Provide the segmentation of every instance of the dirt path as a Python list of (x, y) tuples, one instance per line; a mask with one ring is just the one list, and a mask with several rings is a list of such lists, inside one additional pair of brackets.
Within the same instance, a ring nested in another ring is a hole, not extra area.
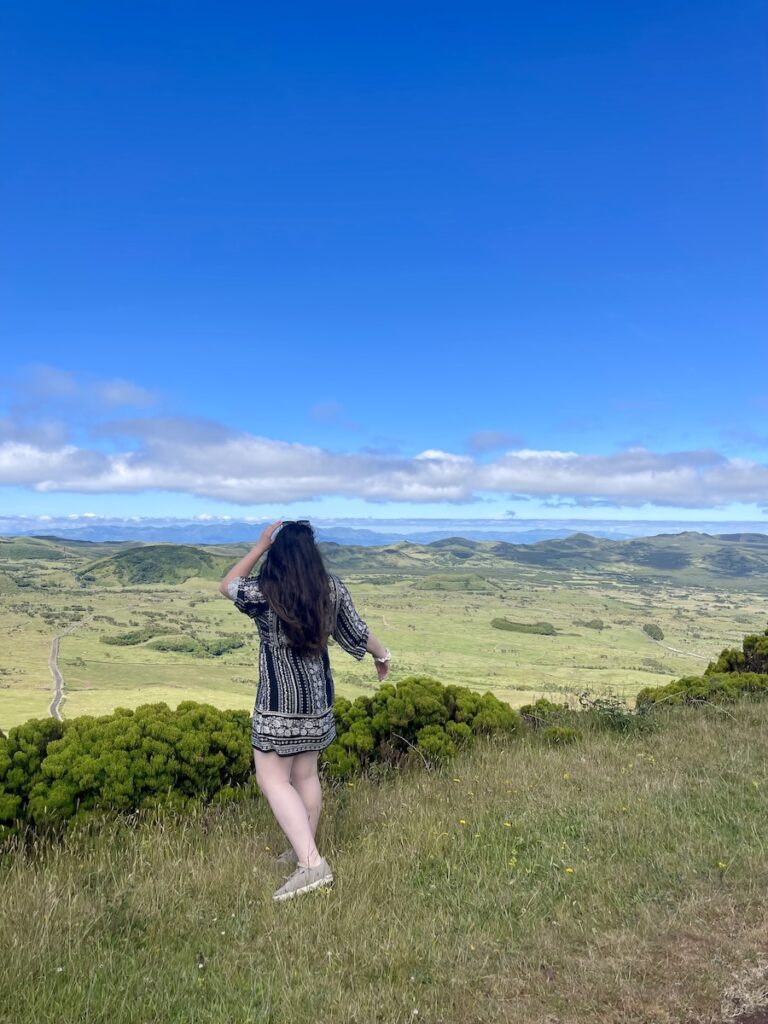
[(48, 665), (53, 677), (54, 685), (54, 696), (49, 708), (50, 715), (57, 720), (61, 720), (61, 716), (59, 712), (59, 706), (63, 697), (63, 687), (64, 683), (63, 678), (57, 664), (59, 642), (60, 636), (53, 637), (51, 645), (51, 652)]
[(706, 661), (713, 660), (709, 657), (705, 656), (696, 653), (675, 648), (661, 641), (654, 640), (651, 636), (648, 638), (661, 647), (676, 653), (679, 653), (684, 656)]
[(64, 696), (64, 680), (57, 663), (59, 648), (59, 642), (62, 637), (73, 632), (77, 628), (93, 619), (93, 613), (88, 618), (70, 626), (52, 639), (50, 655), (48, 665), (54, 681), (54, 696), (49, 708), (49, 714), (54, 718), (61, 721), (62, 717), (59, 708)]

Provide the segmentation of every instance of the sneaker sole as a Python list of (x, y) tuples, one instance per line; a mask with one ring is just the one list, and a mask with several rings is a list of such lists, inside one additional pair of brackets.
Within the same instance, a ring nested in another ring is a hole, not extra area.
[(291, 898), (295, 896), (315, 889), (322, 886), (333, 887), (334, 883), (333, 875), (320, 879), (293, 891), (279, 895), (273, 894), (273, 899), (279, 901)]

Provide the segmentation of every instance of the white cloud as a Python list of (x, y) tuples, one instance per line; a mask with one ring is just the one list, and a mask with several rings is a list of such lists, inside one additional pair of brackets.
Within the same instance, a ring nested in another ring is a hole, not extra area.
[[(496, 494), (509, 501), (536, 498), (583, 507), (656, 505), (686, 508), (717, 508), (736, 502), (768, 504), (768, 465), (742, 458), (728, 458), (712, 449), (661, 453), (634, 445), (607, 455), (525, 447), (509, 450), (512, 436), (479, 431), (475, 436), (474, 454), (463, 454), (432, 447), (408, 457), (391, 450), (336, 451), (234, 430), (206, 417), (131, 415), (104, 421), (105, 408), (146, 404), (153, 400), (151, 393), (121, 378), (85, 381), (53, 366), (32, 365), (13, 382), (15, 400), (0, 420), (0, 485), (27, 487), (41, 493), (68, 492), (87, 494), (171, 491), (244, 505), (312, 500), (326, 496), (361, 498), (372, 502), (465, 503)], [(74, 443), (68, 426), (86, 406), (85, 429), (79, 435), (93, 440)], [(315, 415), (341, 416), (341, 407), (331, 403), (315, 408)], [(491, 458), (490, 445), (507, 447)], [(64, 413), (51, 414), (52, 405)]]
[[(328, 495), (359, 497), (372, 501), (467, 502), (485, 493), (547, 497), (588, 506), (600, 501), (627, 507), (652, 504), (694, 508), (718, 507), (735, 501), (765, 503), (768, 499), (768, 466), (745, 459), (728, 459), (712, 450), (658, 453), (637, 447), (607, 455), (527, 449), (505, 453), (490, 463), (478, 463), (472, 457), (431, 448), (409, 457), (384, 454), (331, 452), (323, 448), (232, 431), (208, 421), (160, 418), (132, 421), (126, 433), (139, 438), (137, 445), (108, 453), (69, 444), (49, 448), (11, 441), (0, 444), (0, 484), (28, 486), (39, 492), (67, 491), (88, 494), (169, 490), (242, 504), (307, 500)], [(114, 425), (108, 432), (112, 437), (121, 431)]]

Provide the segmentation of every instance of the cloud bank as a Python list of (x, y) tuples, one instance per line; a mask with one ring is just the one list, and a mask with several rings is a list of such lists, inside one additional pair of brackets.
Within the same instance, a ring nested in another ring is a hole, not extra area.
[(66, 416), (46, 424), (39, 415), (42, 403), (82, 401), (83, 385), (70, 374), (43, 367), (27, 382), (25, 393), (0, 420), (0, 485), (27, 487), (37, 492), (128, 493), (163, 490), (244, 505), (306, 501), (327, 496), (362, 498), (370, 502), (469, 503), (493, 495), (516, 499), (539, 498), (557, 505), (632, 507), (650, 505), (692, 508), (721, 508), (738, 501), (768, 506), (768, 466), (743, 458), (728, 458), (710, 449), (661, 453), (634, 446), (606, 455), (508, 446), (515, 436), (479, 431), (472, 436), (469, 455), (432, 448), (411, 456), (366, 450), (342, 452), (238, 431), (209, 419), (181, 416), (137, 415), (103, 421), (99, 417), (125, 404), (140, 408), (155, 401), (155, 396), (125, 380), (91, 381), (92, 414), (84, 428), (85, 441), (73, 442)]
[(733, 502), (768, 503), (768, 467), (745, 459), (730, 459), (708, 450), (659, 453), (636, 447), (607, 455), (527, 449), (505, 452), (492, 461), (481, 463), (471, 456), (432, 449), (410, 457), (337, 451), (229, 430), (221, 425), (198, 420), (165, 417), (112, 423), (99, 428), (100, 437), (123, 442), (121, 450), (105, 452), (94, 447), (11, 439), (0, 444), (0, 485), (27, 486), (38, 492), (123, 493), (156, 490), (176, 491), (243, 505), (308, 500), (323, 496), (361, 497), (373, 502), (470, 502), (489, 494), (566, 499), (576, 505), (613, 504), (620, 506), (660, 505), (694, 508), (717, 508)]

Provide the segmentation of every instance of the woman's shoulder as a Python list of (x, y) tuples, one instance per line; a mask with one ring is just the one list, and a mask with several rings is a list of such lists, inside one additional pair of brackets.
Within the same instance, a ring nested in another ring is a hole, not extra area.
[(334, 598), (340, 596), (346, 588), (344, 583), (339, 575), (335, 573), (328, 572), (327, 574), (331, 593)]
[(242, 576), (233, 578), (231, 582), (234, 586), (236, 592), (242, 592), (243, 597), (247, 600), (253, 601), (258, 600), (263, 600), (264, 596), (260, 586), (260, 578), (258, 574), (254, 576)]

